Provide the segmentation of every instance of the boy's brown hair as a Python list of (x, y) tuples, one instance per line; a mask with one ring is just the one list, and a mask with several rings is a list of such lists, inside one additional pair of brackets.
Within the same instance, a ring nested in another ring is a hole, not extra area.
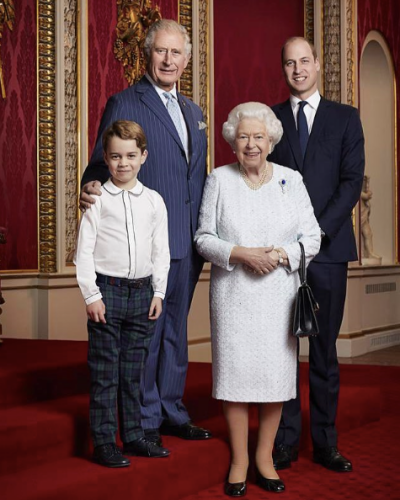
[(120, 120), (114, 122), (111, 126), (107, 128), (103, 134), (102, 139), (103, 151), (107, 153), (107, 148), (110, 141), (112, 137), (118, 137), (123, 140), (135, 140), (138, 148), (140, 149), (142, 153), (146, 150), (147, 144), (147, 140), (144, 132), (141, 126), (135, 122), (126, 120)]

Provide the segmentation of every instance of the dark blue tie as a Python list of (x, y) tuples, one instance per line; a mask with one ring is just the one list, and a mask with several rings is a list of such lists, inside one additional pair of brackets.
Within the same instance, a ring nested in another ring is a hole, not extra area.
[(307, 120), (304, 111), (304, 107), (309, 103), (306, 101), (299, 101), (299, 108), (297, 118), (297, 128), (299, 139), (301, 149), (303, 158), (304, 158), (307, 146), (309, 135)]

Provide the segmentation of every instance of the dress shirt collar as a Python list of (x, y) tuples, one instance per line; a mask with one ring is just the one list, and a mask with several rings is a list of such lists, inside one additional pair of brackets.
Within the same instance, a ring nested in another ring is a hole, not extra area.
[[(320, 94), (318, 90), (316, 90), (315, 93), (306, 99), (307, 103), (316, 111), (318, 108), (321, 98)], [(294, 111), (298, 105), (298, 104), (301, 100), (297, 97), (290, 95), (290, 101), (292, 109), (292, 111)]]
[[(150, 76), (147, 72), (145, 75), (146, 77), (153, 86), (159, 96), (162, 98), (163, 102), (167, 100), (166, 99), (163, 94), (167, 91), (166, 90), (159, 87)], [(169, 91), (173, 97), (177, 100), (177, 95), (176, 84), (174, 84), (174, 87)]]
[(143, 189), (143, 184), (137, 179), (136, 185), (131, 189), (129, 190), (125, 190), (118, 187), (113, 183), (111, 178), (106, 181), (106, 182), (103, 186), (109, 193), (115, 195), (119, 194), (123, 191), (127, 191), (135, 195), (139, 195), (142, 193)]

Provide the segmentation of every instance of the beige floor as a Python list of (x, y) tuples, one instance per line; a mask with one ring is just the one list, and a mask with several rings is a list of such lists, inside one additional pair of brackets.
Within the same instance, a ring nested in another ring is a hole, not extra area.
[[(352, 364), (375, 365), (400, 366), (400, 345), (396, 345), (388, 348), (371, 352), (357, 357), (351, 358), (339, 358), (340, 364)], [(300, 359), (302, 361), (306, 361), (309, 359), (303, 355)]]

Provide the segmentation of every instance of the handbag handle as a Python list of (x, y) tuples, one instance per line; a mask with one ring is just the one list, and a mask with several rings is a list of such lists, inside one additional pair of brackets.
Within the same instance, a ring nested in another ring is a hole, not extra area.
[(307, 277), (306, 264), (305, 253), (303, 244), (299, 240), (300, 250), (301, 250), (300, 261), (299, 270), (298, 270), (301, 283), (301, 286), (305, 286), (308, 287), (310, 295), (310, 299), (312, 303), (315, 312), (319, 310), (319, 305), (317, 301), (315, 299), (311, 289), (308, 285), (307, 282)]
[(298, 273), (299, 271), (300, 280), (302, 285), (307, 283), (307, 277), (306, 266), (305, 253), (303, 244), (299, 241), (300, 248), (301, 252), (300, 259), (300, 263)]

